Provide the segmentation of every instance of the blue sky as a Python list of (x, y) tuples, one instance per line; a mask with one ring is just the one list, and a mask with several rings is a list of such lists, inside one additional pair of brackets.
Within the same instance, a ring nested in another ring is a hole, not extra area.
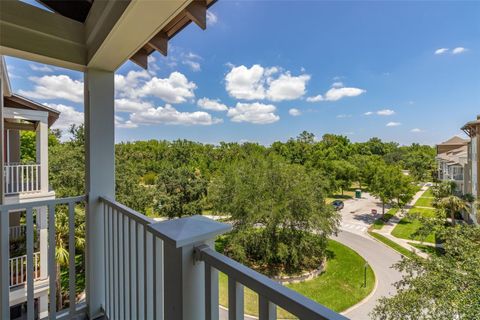
[[(434, 144), (460, 133), (460, 127), (480, 113), (480, 2), (384, 2), (264, 1), (219, 1), (210, 8), (208, 28), (205, 32), (192, 24), (170, 41), (169, 57), (165, 58), (157, 53), (152, 56), (147, 73), (128, 61), (116, 73), (117, 141), (152, 139), (174, 139), (181, 138), (210, 143), (222, 141), (255, 141), (266, 145), (276, 140), (285, 140), (307, 129), (319, 137), (326, 132), (347, 135), (352, 141), (363, 141), (374, 136), (404, 144), (415, 142)], [(69, 123), (82, 121), (83, 107), (81, 103), (83, 74), (6, 57), (14, 91), (59, 109), (64, 116), (57, 126), (64, 129)]]

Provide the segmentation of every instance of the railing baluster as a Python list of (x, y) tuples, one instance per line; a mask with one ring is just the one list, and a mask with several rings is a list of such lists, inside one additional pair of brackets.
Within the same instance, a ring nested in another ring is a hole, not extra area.
[(145, 226), (143, 226), (143, 256), (144, 274), (144, 278), (143, 282), (144, 286), (144, 319), (149, 319), (148, 316), (148, 272), (147, 255), (148, 257), (147, 250), (147, 231)]
[(153, 315), (153, 319), (157, 319), (157, 304), (156, 306), (157, 297), (156, 293), (157, 293), (156, 287), (157, 279), (157, 274), (156, 270), (157, 264), (157, 246), (155, 237), (152, 236), (152, 279), (152, 294), (153, 292), (152, 301)]
[(34, 279), (33, 275), (34, 269), (33, 249), (34, 241), (33, 216), (33, 211), (31, 207), (27, 207), (26, 210), (27, 235), (26, 242), (27, 262), (26, 260), (27, 270), (27, 320), (33, 320), (35, 316), (34, 303)]
[(275, 320), (277, 319), (276, 310), (276, 306), (272, 303), (268, 301), (269, 300), (262, 295), (260, 294), (258, 295), (259, 299), (259, 319), (262, 320)]
[(156, 244), (156, 267), (154, 268), (154, 272), (156, 275), (156, 280), (154, 283), (154, 289), (156, 293), (156, 300), (154, 300), (154, 304), (157, 309), (157, 319), (163, 319), (164, 311), (164, 301), (163, 297), (164, 279), (164, 270), (163, 263), (164, 265), (163, 243), (158, 237), (154, 237)]
[(109, 306), (108, 311), (109, 309), (108, 317), (111, 318), (114, 311), (114, 306), (113, 278), (114, 274), (113, 269), (114, 268), (113, 263), (113, 209), (110, 207), (107, 208), (108, 218), (108, 261), (109, 273), (108, 277), (109, 281)]
[(206, 320), (219, 320), (219, 291), (218, 274), (218, 270), (210, 266), (209, 264), (205, 263), (205, 304), (206, 317), (205, 315)]
[(24, 192), (24, 166), (22, 166), (24, 165), (20, 166), (20, 176), (21, 182), (20, 184), (21, 188), (21, 192)]
[(136, 266), (135, 270), (136, 278), (136, 314), (137, 318), (140, 318), (140, 271), (139, 273), (140, 267), (140, 262), (139, 245), (140, 225), (137, 221), (135, 224), (135, 256)]
[(129, 310), (129, 319), (133, 319), (133, 313), (132, 308), (133, 310), (132, 287), (132, 279), (133, 275), (132, 270), (132, 247), (131, 240), (132, 242), (131, 233), (131, 219), (128, 219), (127, 228), (128, 226), (128, 276), (129, 282), (128, 289), (127, 291), (129, 296), (128, 300)]
[(119, 245), (120, 251), (119, 249), (120, 269), (120, 279), (119, 283), (121, 296), (120, 294), (121, 302), (120, 301), (121, 310), (121, 317), (118, 319), (125, 319), (126, 314), (125, 311), (125, 294), (126, 296), (125, 287), (125, 279), (126, 275), (125, 268), (125, 256), (124, 251), (125, 247), (124, 242), (124, 215), (119, 213), (120, 222), (120, 228), (119, 237), (120, 241)]
[(113, 254), (114, 264), (114, 279), (113, 283), (114, 301), (114, 310), (112, 319), (118, 319), (119, 301), (118, 286), (119, 278), (118, 265), (119, 261), (118, 252), (118, 212), (114, 209), (113, 210), (114, 224), (113, 222), (114, 229), (114, 234), (113, 232), (114, 238), (114, 251), (113, 249), (114, 255)]
[(49, 285), (49, 315), (51, 319), (56, 319), (56, 270), (55, 247), (56, 247), (55, 236), (56, 231), (55, 228), (55, 205), (47, 205), (48, 217), (48, 263)]
[(244, 289), (243, 285), (239, 283), (232, 277), (228, 277), (228, 306), (229, 320), (240, 320), (244, 319)]
[(75, 203), (70, 202), (68, 206), (69, 230), (69, 245), (68, 243), (69, 249), (69, 305), (70, 315), (73, 315), (75, 313), (76, 301), (76, 261), (75, 252), (76, 254), (75, 247)]
[(40, 190), (39, 183), (40, 183), (39, 180), (39, 165), (37, 165), (36, 168), (35, 172), (36, 171), (35, 175), (36, 173), (36, 189), (37, 191)]
[[(0, 319), (10, 319), (10, 315), (9, 296), (10, 292), (8, 282), (9, 284), (9, 243), (8, 238), (4, 237), (0, 237)], [(9, 214), (8, 210), (0, 210), (0, 235), (5, 235), (8, 233), (9, 221)]]

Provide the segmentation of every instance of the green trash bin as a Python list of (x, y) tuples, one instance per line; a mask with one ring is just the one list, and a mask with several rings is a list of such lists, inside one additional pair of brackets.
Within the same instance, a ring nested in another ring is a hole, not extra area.
[(361, 197), (361, 191), (360, 189), (356, 189), (355, 192), (355, 198), (360, 199)]

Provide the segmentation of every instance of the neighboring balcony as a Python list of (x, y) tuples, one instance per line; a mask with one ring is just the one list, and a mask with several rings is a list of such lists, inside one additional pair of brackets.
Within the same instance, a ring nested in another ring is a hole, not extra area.
[(38, 193), (42, 191), (41, 170), (41, 164), (29, 164), (7, 163), (4, 167), (4, 184), (5, 196), (16, 194), (23, 193)]
[[(24, 285), (27, 281), (27, 255), (23, 255), (9, 259), (10, 277), (10, 290), (20, 286)], [(35, 282), (40, 278), (40, 252), (35, 252), (33, 255), (33, 278)]]

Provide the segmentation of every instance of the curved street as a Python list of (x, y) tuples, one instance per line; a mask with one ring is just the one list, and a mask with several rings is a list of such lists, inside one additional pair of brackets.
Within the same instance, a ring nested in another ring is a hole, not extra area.
[(395, 290), (393, 283), (401, 279), (401, 274), (397, 271), (391, 268), (392, 265), (401, 259), (401, 255), (397, 252), (391, 249), (385, 245), (367, 236), (360, 235), (345, 231), (341, 231), (337, 237), (333, 237), (333, 239), (353, 249), (365, 259), (371, 266), (376, 276), (377, 286), (371, 296), (367, 297), (365, 301), (354, 306), (342, 314), (352, 319), (359, 320), (365, 320), (370, 319), (368, 315), (375, 305), (378, 299), (382, 297), (394, 294)]

